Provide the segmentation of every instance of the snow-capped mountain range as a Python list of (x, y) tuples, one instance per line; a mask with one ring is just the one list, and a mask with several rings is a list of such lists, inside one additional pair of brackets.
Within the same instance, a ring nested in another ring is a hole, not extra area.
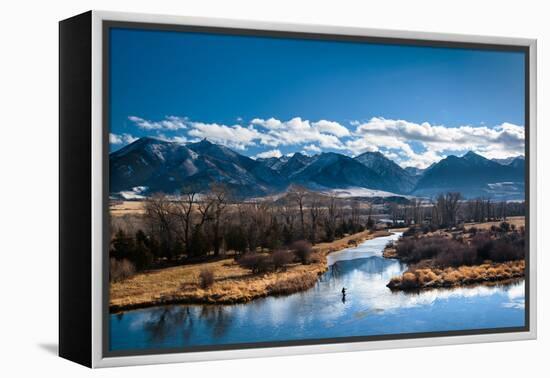
[(389, 193), (430, 197), (446, 191), (460, 191), (466, 198), (479, 197), (516, 200), (523, 199), (525, 162), (522, 156), (502, 161), (492, 161), (470, 151), (462, 157), (450, 156), (424, 170), (408, 168), (404, 169), (379, 152), (367, 152), (353, 158), (338, 153), (328, 152), (312, 156), (296, 153), (291, 157), (287, 156), (254, 160), (225, 147), (205, 140), (196, 143), (182, 144), (149, 137), (144, 137), (110, 154), (110, 191), (112, 196), (124, 197), (124, 193), (136, 193), (136, 187), (143, 196), (158, 192), (177, 194), (185, 187), (193, 186), (198, 191), (206, 190), (212, 182), (224, 182), (235, 195), (242, 198), (269, 195), (283, 192), (292, 184), (301, 185), (313, 190), (324, 191), (351, 189), (350, 193)]

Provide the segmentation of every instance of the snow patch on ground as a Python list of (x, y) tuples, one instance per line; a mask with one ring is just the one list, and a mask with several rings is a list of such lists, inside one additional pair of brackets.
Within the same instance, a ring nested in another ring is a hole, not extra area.
[(336, 189), (329, 190), (322, 193), (329, 195), (335, 195), (340, 198), (363, 197), (380, 197), (384, 198), (389, 197), (393, 197), (414, 198), (414, 196), (403, 195), (385, 191), (365, 188), (359, 187), (352, 187), (354, 188)]

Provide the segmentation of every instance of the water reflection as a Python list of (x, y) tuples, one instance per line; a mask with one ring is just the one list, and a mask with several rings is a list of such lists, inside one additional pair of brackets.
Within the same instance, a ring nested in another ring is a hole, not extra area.
[(329, 255), (329, 269), (312, 289), (284, 297), (269, 297), (238, 305), (166, 306), (127, 312), (123, 315), (111, 315), (111, 349), (116, 350), (173, 347), (235, 343), (406, 333), (500, 327), (522, 326), (524, 321), (524, 281), (506, 286), (480, 286), (450, 289), (437, 289), (415, 293), (392, 292), (385, 286), (390, 278), (402, 272), (407, 267), (395, 260), (384, 259), (380, 254), (388, 241), (398, 237), (393, 236), (371, 240), (358, 247)]
[(176, 329), (180, 329), (180, 330), (184, 336), (184, 340), (190, 338), (193, 325), (193, 320), (188, 307), (178, 307), (168, 306), (152, 310), (149, 318), (143, 322), (143, 329), (149, 336), (149, 340), (154, 343), (157, 343), (162, 341)]

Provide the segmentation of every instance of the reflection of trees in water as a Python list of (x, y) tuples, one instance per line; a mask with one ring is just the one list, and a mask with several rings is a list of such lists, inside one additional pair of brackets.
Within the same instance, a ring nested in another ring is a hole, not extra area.
[(337, 262), (330, 266), (329, 271), (329, 275), (330, 279), (336, 280), (340, 278), (341, 277), (343, 272), (342, 271), (340, 268), (340, 266), (339, 262)]
[(360, 277), (363, 282), (367, 282), (374, 277), (379, 278), (392, 272), (397, 265), (402, 272), (406, 266), (395, 260), (386, 259), (379, 256), (369, 256), (369, 257), (338, 261), (331, 265), (326, 273), (322, 276), (320, 281), (323, 285), (318, 288), (319, 291), (326, 290), (339, 290), (348, 283), (349, 278), (355, 272), (361, 276), (354, 276), (356, 280)]
[(173, 335), (177, 332), (182, 336), (184, 342), (189, 341), (193, 335), (194, 327), (198, 326), (197, 319), (200, 319), (204, 323), (205, 329), (211, 329), (213, 338), (218, 338), (224, 335), (231, 323), (231, 319), (225, 308), (221, 306), (204, 305), (198, 307), (197, 311), (191, 311), (190, 306), (168, 306), (155, 309), (150, 313), (150, 319), (145, 322), (144, 327), (144, 331), (148, 333), (152, 342), (160, 342)]
[(178, 328), (181, 329), (184, 340), (187, 340), (191, 337), (193, 325), (193, 317), (188, 307), (184, 307), (166, 306), (153, 310), (150, 315), (150, 319), (145, 322), (144, 326), (144, 330), (149, 334), (151, 341), (158, 342), (162, 341), (167, 337), (174, 334)]
[(224, 335), (229, 327), (231, 323), (231, 319), (230, 315), (222, 305), (205, 305), (201, 307), (200, 313), (200, 317), (209, 327), (212, 331), (212, 335), (214, 338), (218, 338)]
[(335, 290), (339, 291), (344, 283), (347, 272), (342, 267), (341, 260), (330, 265), (327, 272), (321, 276), (320, 283), (317, 287), (317, 291), (321, 292), (325, 292)]

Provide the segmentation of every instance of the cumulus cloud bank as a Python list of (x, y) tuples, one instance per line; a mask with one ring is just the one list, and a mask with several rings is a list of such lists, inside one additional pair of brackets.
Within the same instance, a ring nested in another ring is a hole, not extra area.
[(258, 154), (254, 157), (259, 158), (273, 158), (271, 157), (279, 158), (283, 156), (280, 150), (278, 149), (274, 149), (272, 150), (266, 151)]
[(129, 120), (133, 122), (140, 128), (144, 130), (165, 130), (174, 131), (183, 129), (187, 128), (186, 123), (187, 119), (184, 117), (168, 116), (164, 119), (160, 121), (151, 121), (135, 116), (129, 116)]
[[(234, 125), (198, 122), (182, 117), (171, 116), (159, 121), (152, 121), (131, 115), (128, 119), (141, 129), (156, 132), (179, 132), (183, 135), (174, 136), (182, 143), (189, 139), (206, 138), (216, 143), (239, 150), (244, 151), (253, 146), (258, 148), (265, 147), (267, 151), (258, 153), (255, 157), (282, 157), (280, 147), (292, 147), (310, 153), (317, 153), (328, 150), (335, 150), (354, 156), (367, 151), (380, 151), (404, 167), (409, 166), (424, 168), (440, 160), (451, 153), (459, 153), (471, 150), (488, 158), (502, 158), (524, 154), (525, 133), (523, 126), (507, 123), (503, 123), (494, 127), (465, 125), (457, 127), (447, 127), (443, 125), (436, 125), (375, 117), (366, 122), (352, 121), (346, 126), (338, 122), (324, 119), (312, 121), (297, 116), (286, 121), (273, 118), (255, 118), (248, 122), (240, 121)], [(122, 135), (112, 136), (113, 144), (125, 143)], [(128, 141), (132, 135), (125, 134)]]
[[(422, 168), (444, 157), (446, 151), (460, 152), (472, 150), (488, 158), (502, 158), (524, 154), (525, 133), (524, 127), (508, 123), (504, 123), (492, 128), (485, 126), (474, 127), (470, 126), (448, 127), (440, 125), (432, 125), (426, 122), (421, 124), (400, 120), (394, 120), (375, 117), (365, 123), (358, 124), (355, 133), (359, 138), (348, 143), (348, 148), (355, 153), (359, 153), (363, 151), (376, 150), (384, 147), (398, 154), (404, 159), (409, 159), (405, 164)], [(410, 146), (414, 141), (425, 150), (420, 153), (415, 152)]]
[(137, 140), (137, 138), (131, 135), (126, 133), (122, 134), (118, 134), (110, 133), (109, 136), (109, 142), (114, 145), (129, 144)]

